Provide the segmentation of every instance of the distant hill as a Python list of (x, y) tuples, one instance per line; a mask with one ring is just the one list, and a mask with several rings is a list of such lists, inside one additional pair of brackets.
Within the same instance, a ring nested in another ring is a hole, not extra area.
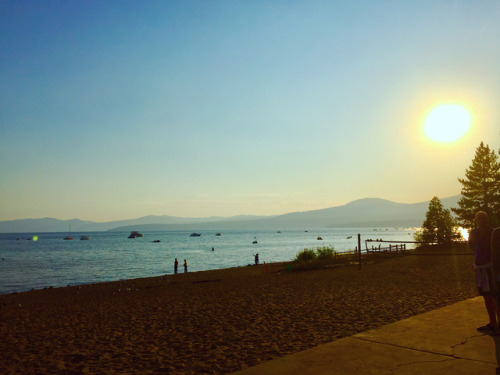
[[(428, 208), (429, 201), (411, 204), (395, 202), (377, 198), (365, 198), (340, 206), (317, 210), (290, 213), (277, 216), (246, 216), (195, 218), (184, 218), (169, 216), (146, 216), (137, 219), (99, 223), (75, 219), (65, 221), (49, 218), (6, 221), (0, 221), (0, 233), (45, 232), (66, 232), (70, 223), (73, 232), (116, 231), (158, 231), (181, 230), (218, 230), (303, 228), (340, 227), (353, 227), (420, 226), (425, 218), (425, 214)], [(440, 199), (445, 208), (456, 207), (460, 195)]]
[[(365, 198), (341, 206), (318, 210), (305, 212), (291, 213), (268, 219), (261, 220), (284, 227), (298, 227), (303, 226), (305, 222), (311, 227), (360, 227), (383, 226), (420, 226), (425, 218), (425, 213), (427, 212), (429, 201), (411, 204), (401, 203), (375, 198)], [(456, 206), (460, 195), (447, 198), (440, 200), (446, 208)]]
[(0, 221), (0, 233), (20, 233), (63, 232), (68, 232), (70, 224), (72, 232), (86, 232), (107, 231), (114, 228), (121, 227), (130, 227), (154, 225), (169, 225), (173, 224), (188, 225), (193, 223), (222, 222), (229, 220), (235, 220), (242, 221), (259, 219), (265, 216), (260, 216), (242, 215), (231, 217), (184, 218), (164, 215), (160, 216), (149, 215), (141, 218), (127, 220), (104, 222), (100, 223), (91, 221), (83, 221), (78, 219), (64, 220), (60, 220), (52, 218), (28, 219), (23, 219), (7, 221)]

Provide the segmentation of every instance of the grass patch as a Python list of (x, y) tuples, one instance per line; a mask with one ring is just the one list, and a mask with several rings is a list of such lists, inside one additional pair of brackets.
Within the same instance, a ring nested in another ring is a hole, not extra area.
[[(297, 254), (292, 264), (288, 264), (286, 271), (300, 271), (317, 270), (331, 267), (359, 264), (359, 255), (357, 251), (351, 250), (343, 252), (336, 252), (332, 246), (326, 246), (313, 249), (305, 249)], [(455, 242), (452, 244), (430, 245), (425, 245), (412, 250), (374, 253), (375, 252), (365, 253), (362, 254), (362, 264), (369, 264), (376, 263), (397, 257), (404, 257), (409, 255), (418, 256), (435, 256), (440, 257), (444, 255), (472, 255), (465, 242)]]

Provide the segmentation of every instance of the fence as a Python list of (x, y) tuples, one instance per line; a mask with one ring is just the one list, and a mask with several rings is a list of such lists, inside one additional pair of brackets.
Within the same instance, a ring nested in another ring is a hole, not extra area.
[[(386, 253), (403, 253), (409, 250), (414, 250), (412, 249), (407, 249), (406, 244), (427, 244), (432, 245), (438, 243), (430, 242), (408, 241), (385, 241), (381, 239), (374, 240), (370, 239), (365, 240), (365, 248), (364, 252), (361, 248), (361, 236), (362, 235), (358, 234), (358, 247), (355, 248), (355, 251), (358, 255), (359, 269), (361, 269), (362, 258), (363, 252), (367, 255), (373, 254)], [(380, 244), (377, 246), (371, 245), (371, 250), (367, 244), (372, 242), (376, 242)], [(390, 245), (382, 247), (382, 243), (388, 244)]]
[(406, 243), (395, 244), (395, 245), (390, 244), (384, 248), (380, 243), (377, 248), (377, 246), (371, 246), (371, 249), (368, 248), (368, 240), (365, 240), (365, 250), (367, 254), (385, 252), (383, 253), (390, 252), (400, 252), (405, 251), (407, 250), (406, 245)]

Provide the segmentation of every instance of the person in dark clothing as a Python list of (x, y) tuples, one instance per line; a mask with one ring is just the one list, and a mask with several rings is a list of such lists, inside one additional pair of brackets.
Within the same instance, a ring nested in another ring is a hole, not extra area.
[(476, 280), (476, 284), (478, 288), (479, 295), (483, 296), (488, 314), (490, 322), (477, 328), (478, 331), (488, 333), (495, 331), (498, 324), (497, 314), (498, 316), (497, 305), (495, 295), (495, 287), (492, 273), (491, 252), (491, 246), (493, 229), (489, 223), (489, 217), (486, 212), (478, 211), (475, 216), (477, 227), (470, 232), (468, 243), (469, 247), (474, 253), (474, 264)]

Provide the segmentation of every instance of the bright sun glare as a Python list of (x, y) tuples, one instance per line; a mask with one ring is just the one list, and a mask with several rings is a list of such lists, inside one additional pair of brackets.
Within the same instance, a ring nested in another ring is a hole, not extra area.
[(425, 120), (424, 130), (428, 137), (435, 141), (448, 143), (456, 141), (466, 133), (469, 128), (471, 117), (469, 113), (462, 107), (458, 105), (440, 105), (432, 110)]
[(462, 236), (465, 241), (467, 241), (469, 238), (469, 231), (467, 229), (460, 227), (458, 229), (459, 232)]

